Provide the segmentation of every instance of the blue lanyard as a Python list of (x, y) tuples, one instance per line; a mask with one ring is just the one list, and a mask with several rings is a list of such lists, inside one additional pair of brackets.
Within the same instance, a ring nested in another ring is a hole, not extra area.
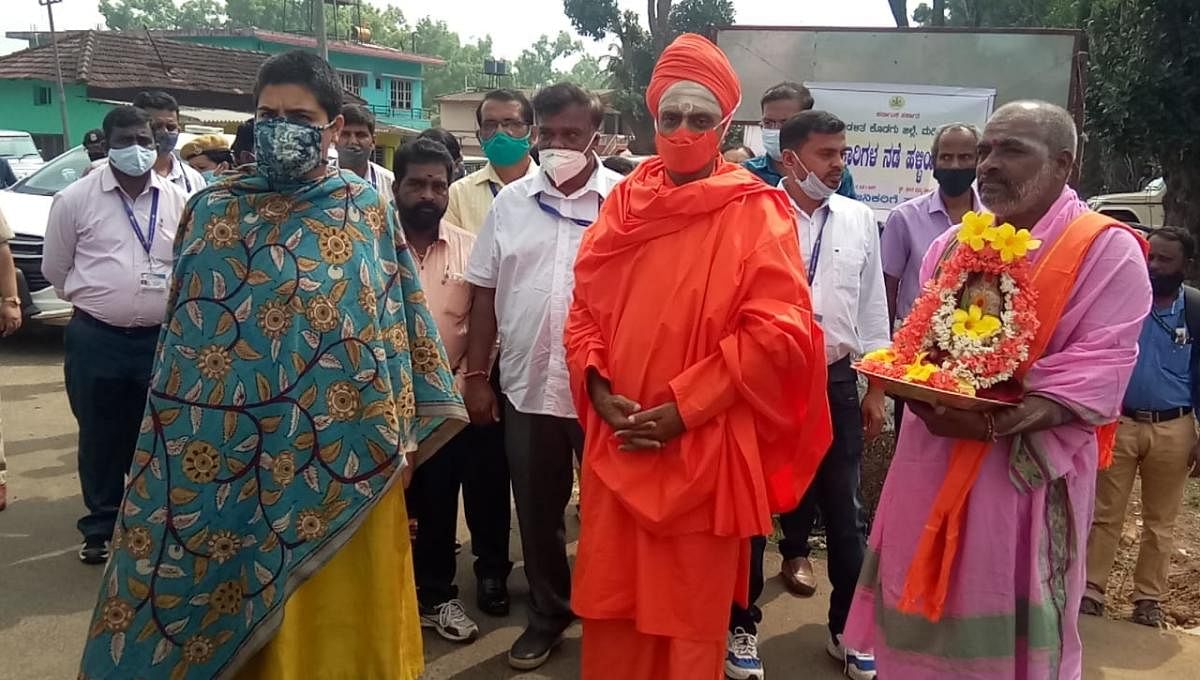
[(501, 187), (494, 182), (488, 179), (488, 183), (491, 193), (494, 199), (498, 194)]
[[(548, 205), (541, 200), (542, 192), (538, 192), (534, 197), (539, 207), (545, 212), (556, 218), (570, 221), (577, 225), (585, 228), (591, 226), (595, 220), (588, 220), (569, 217), (563, 215), (556, 209)], [(602, 205), (603, 200), (602, 198), (598, 201)]]
[[(812, 252), (809, 258), (807, 276), (810, 288), (814, 282), (821, 251), (824, 229), (828, 221), (828, 215), (826, 214), (821, 221), (814, 244)], [(811, 222), (815, 222), (821, 207), (814, 212)]]
[[(1188, 337), (1187, 330), (1186, 305), (1179, 312), (1179, 317), (1176, 328), (1172, 329), (1166, 321), (1158, 312), (1152, 308), (1150, 314), (1159, 327), (1178, 345), (1185, 345), (1190, 343), (1192, 339)], [(1180, 295), (1172, 305), (1170, 313), (1175, 314), (1175, 305), (1181, 303), (1183, 294), (1181, 289)]]
[(147, 232), (143, 232), (133, 211), (133, 208), (124, 195), (118, 194), (124, 208), (131, 227), (147, 255), (151, 254), (151, 249), (156, 231), (159, 191), (157, 187), (152, 187), (152, 201)]

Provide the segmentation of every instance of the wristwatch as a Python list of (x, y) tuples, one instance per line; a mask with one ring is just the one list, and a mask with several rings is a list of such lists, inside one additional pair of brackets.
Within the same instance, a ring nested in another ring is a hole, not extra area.
[(14, 296), (10, 297), (6, 297), (0, 298), (0, 304), (10, 304), (17, 307), (21, 307), (21, 298)]

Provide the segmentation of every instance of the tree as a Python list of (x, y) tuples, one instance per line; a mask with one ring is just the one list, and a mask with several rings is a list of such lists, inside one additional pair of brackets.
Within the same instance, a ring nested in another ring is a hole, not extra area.
[(1164, 198), (1165, 223), (1186, 227), (1194, 234), (1200, 234), (1200, 82), (1195, 75), (1200, 72), (1200, 5), (1193, 0), (1096, 0), (1090, 5), (1088, 26), (1092, 66), (1088, 95), (1090, 121), (1104, 143), (1135, 157), (1153, 156), (1160, 163), (1167, 186)]
[(907, 8), (907, 0), (888, 0), (889, 7), (891, 11), (897, 27), (905, 27), (909, 26)]
[(462, 44), (458, 35), (449, 29), (446, 22), (425, 17), (421, 19), (411, 31), (406, 48), (418, 53), (438, 56), (447, 62), (443, 67), (427, 67), (425, 71), (424, 94), (426, 101), (432, 103), (438, 96), (467, 89), (480, 89), (490, 87), (491, 83), (490, 77), (483, 74), (484, 60), (493, 58), (491, 36), (482, 38), (471, 44)]
[(513, 67), (515, 72), (514, 81), (518, 87), (535, 88), (562, 80), (563, 73), (555, 70), (554, 63), (562, 57), (582, 52), (582, 43), (563, 30), (558, 35), (553, 41), (544, 34), (530, 47), (522, 51), (521, 55), (514, 62)]
[(609, 85), (609, 77), (600, 59), (584, 53), (576, 62), (567, 74), (565, 79), (592, 90), (607, 89)]
[(609, 84), (616, 90), (613, 99), (613, 106), (627, 114), (635, 135), (631, 148), (635, 153), (653, 153), (654, 123), (644, 102), (644, 92), (648, 85), (655, 61), (669, 42), (682, 30), (707, 33), (716, 27), (731, 25), (734, 21), (734, 10), (730, 0), (683, 0), (677, 4), (670, 0), (647, 0), (647, 28), (643, 28), (637, 13), (630, 10), (621, 12), (615, 0), (564, 0), (564, 11), (579, 34), (596, 40), (615, 39), (618, 55), (608, 59)]
[(188, 0), (180, 6), (168, 0), (100, 0), (98, 9), (104, 18), (108, 27), (114, 30), (139, 30), (144, 27), (152, 29), (205, 28), (217, 27), (222, 24), (221, 5), (214, 0)]

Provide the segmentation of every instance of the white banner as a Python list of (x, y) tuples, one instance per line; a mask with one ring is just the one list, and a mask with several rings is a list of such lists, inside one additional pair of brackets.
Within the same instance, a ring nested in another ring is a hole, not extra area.
[(876, 211), (884, 214), (901, 203), (931, 190), (934, 186), (931, 146), (936, 131), (942, 125), (958, 121), (982, 128), (992, 111), (995, 98), (995, 89), (885, 84), (810, 82), (806, 84), (815, 99), (815, 108), (829, 111), (846, 122), (846, 162), (853, 176), (857, 197)]

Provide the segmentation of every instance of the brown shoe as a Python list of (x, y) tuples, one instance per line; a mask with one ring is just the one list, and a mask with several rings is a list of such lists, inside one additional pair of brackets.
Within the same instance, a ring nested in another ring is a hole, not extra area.
[(1134, 611), (1131, 618), (1134, 623), (1150, 627), (1159, 628), (1165, 628), (1165, 618), (1164, 613), (1159, 602), (1152, 600), (1139, 600), (1135, 602)]
[(782, 563), (780, 576), (787, 590), (797, 597), (810, 597), (816, 593), (816, 581), (811, 563), (807, 558), (792, 558)]

